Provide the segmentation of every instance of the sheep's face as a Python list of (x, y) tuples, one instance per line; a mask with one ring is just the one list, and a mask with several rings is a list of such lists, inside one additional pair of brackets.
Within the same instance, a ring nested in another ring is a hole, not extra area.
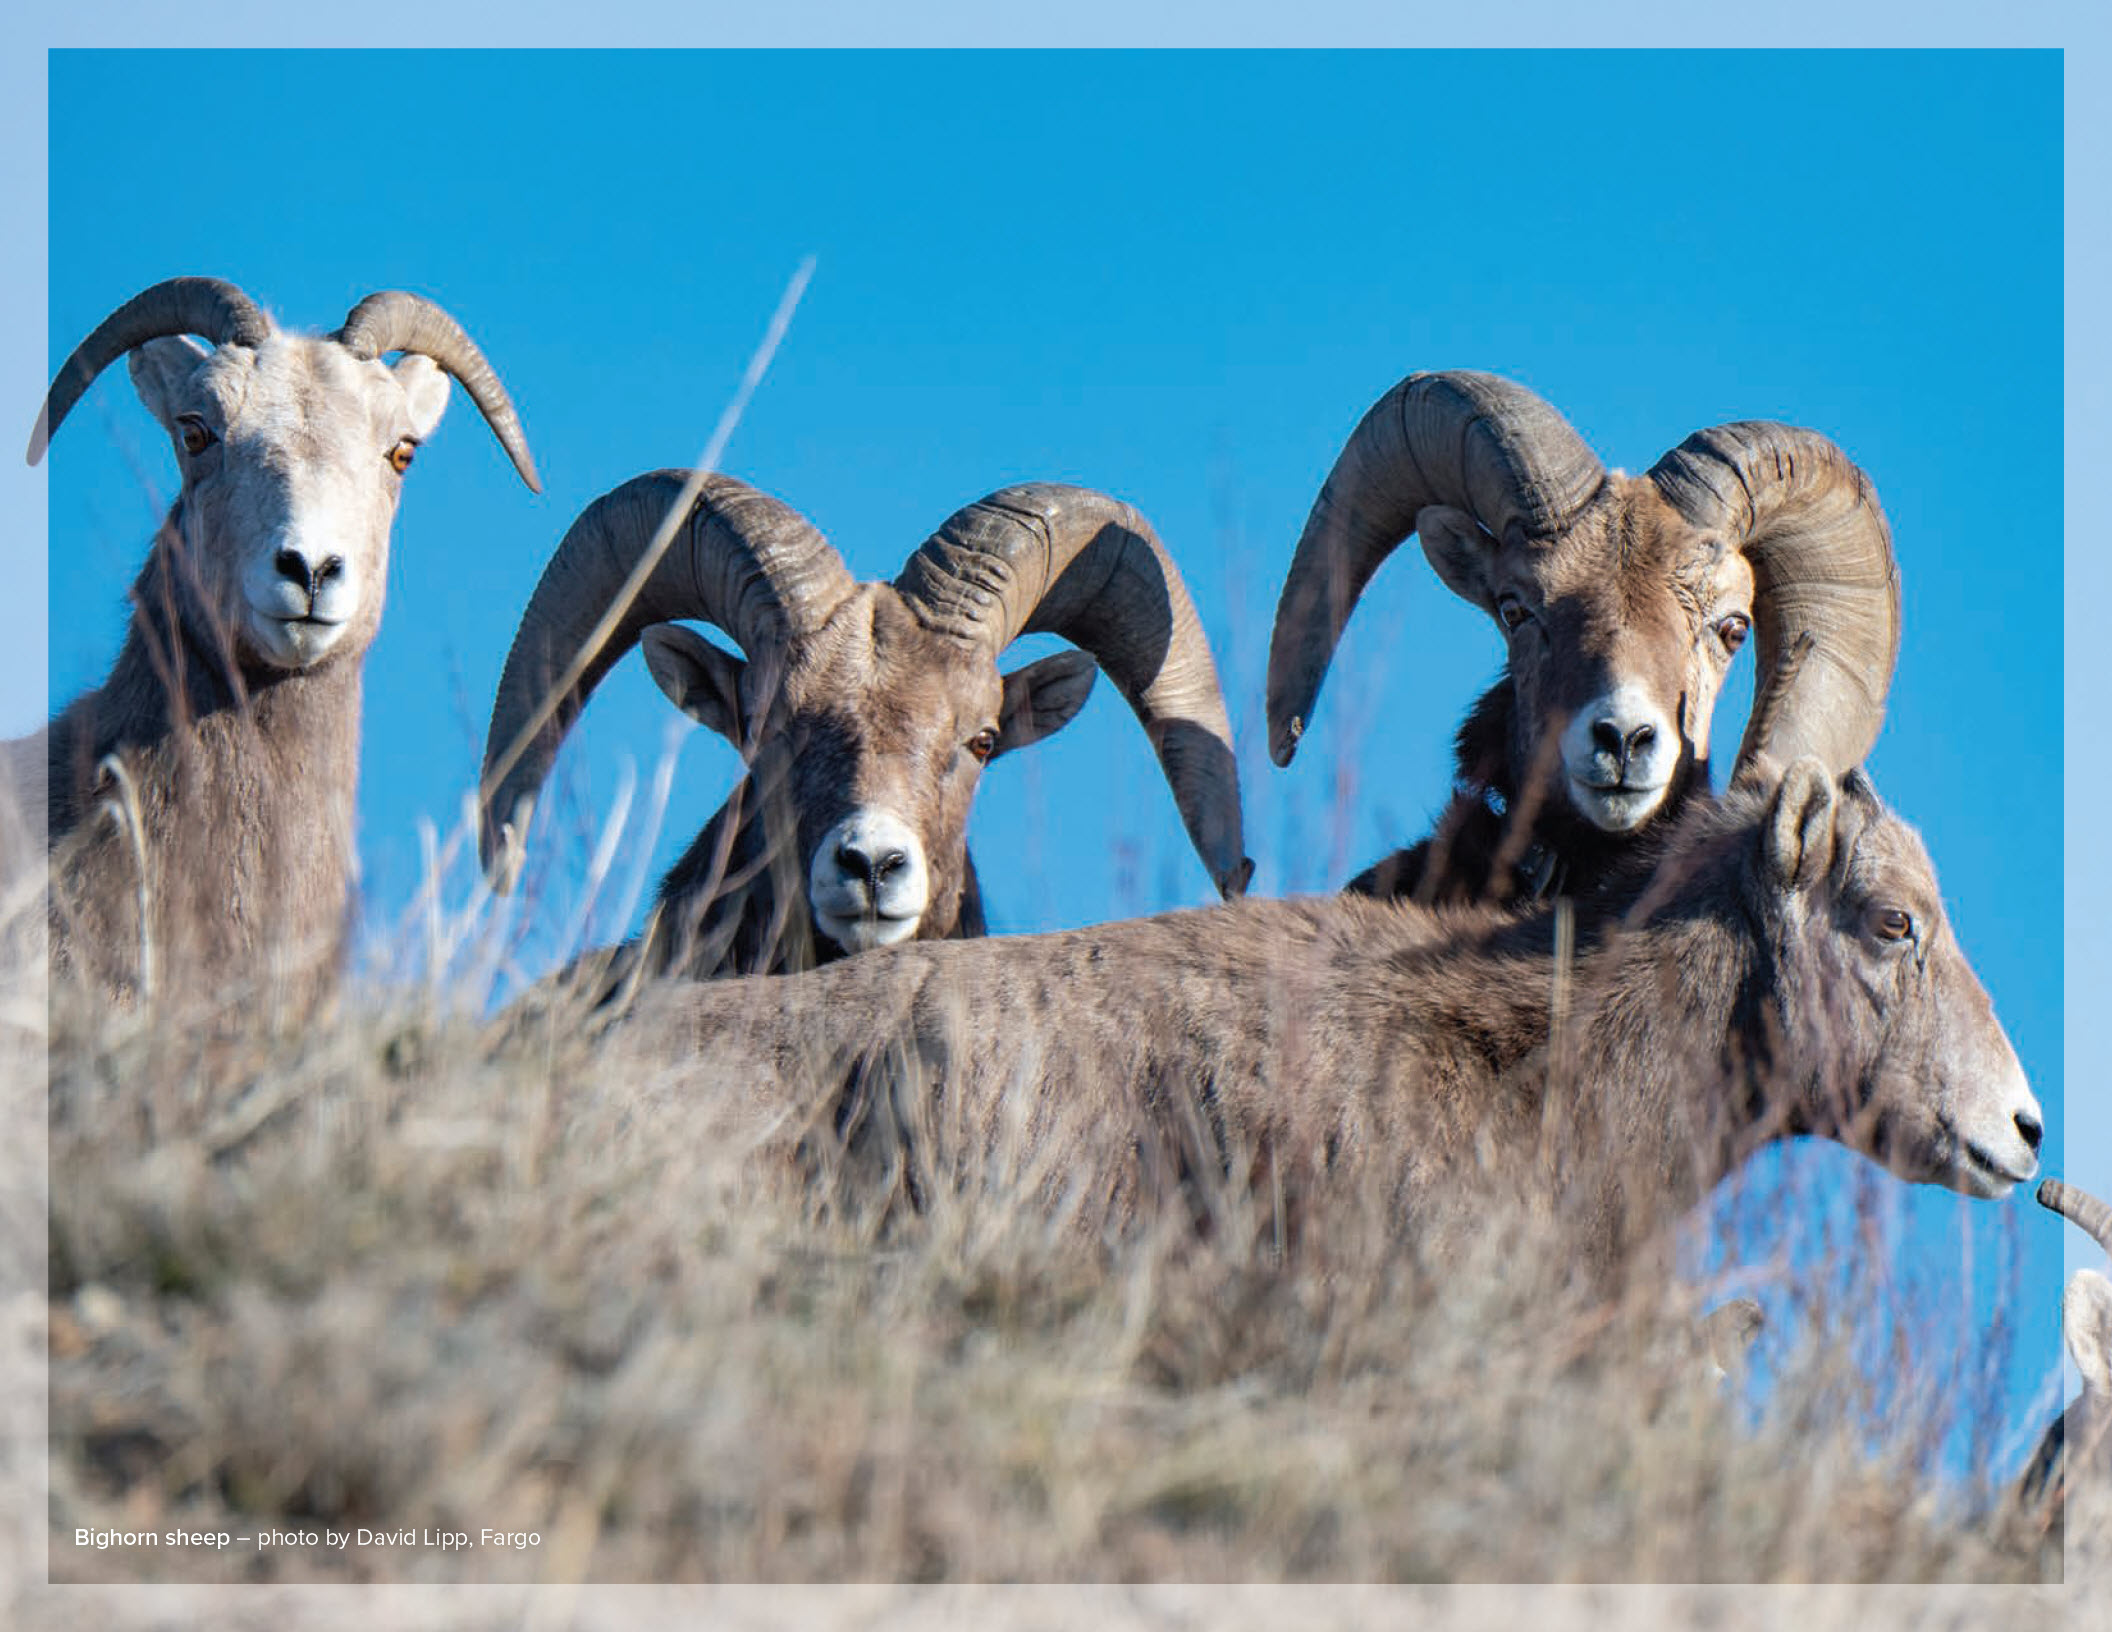
[(2000, 1197), (2035, 1173), (2044, 1120), (2014, 1050), (1945, 919), (1933, 869), (1916, 833), (1885, 808), (1859, 770), (1834, 783), (1816, 758), (1793, 764), (1774, 795), (1747, 885), (1749, 903), (1774, 951), (1786, 1058), (1827, 1061), (1826, 1069), (1809, 1082), (1779, 1084), (1792, 1128), (1827, 1136), (1876, 1158), (1903, 1179), (1941, 1184), (1973, 1196)]
[(1751, 628), (1753, 572), (1743, 555), (1684, 523), (1649, 482), (1615, 474), (1598, 500), (1557, 539), (1492, 538), (1462, 511), (1432, 505), (1415, 522), (1427, 556), (1449, 588), (1490, 613), (1506, 641), (1514, 707), (1509, 759), (1514, 788), (1560, 801), (1600, 832), (1628, 833), (1671, 806), (1707, 765), (1713, 709), (1730, 662)]
[(1081, 653), (1061, 653), (1004, 676), (982, 648), (925, 629), (887, 585), (866, 584), (845, 601), (827, 625), (786, 653), (777, 676), (720, 650), (679, 624), (645, 630), (642, 643), (656, 681), (675, 704), (741, 747), (759, 789), (781, 789), (794, 819), (814, 928), (834, 948), (853, 953), (916, 938), (943, 938), (957, 923), (967, 875), (966, 821), (982, 769), (991, 758), (1049, 735), (1075, 715), (1093, 684), (1093, 662)]
[(386, 571), (389, 531), (410, 457), (440, 419), (450, 389), (446, 375), (425, 356), (407, 355), (394, 365), (358, 359), (330, 340), (274, 333), (259, 346), (208, 349), (184, 337), (151, 341), (130, 353), (130, 369), (141, 399), (171, 435), (182, 479), (176, 538), (183, 554), (175, 575), (199, 635), (215, 644), (230, 642), (243, 665), (288, 671), (310, 668), (334, 654), (362, 654), (379, 626)]

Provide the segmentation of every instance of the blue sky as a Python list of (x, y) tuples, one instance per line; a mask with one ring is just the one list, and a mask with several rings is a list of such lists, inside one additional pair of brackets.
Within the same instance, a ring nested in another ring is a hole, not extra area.
[[(1872, 775), (1929, 842), (1957, 928), (2049, 1109), (2071, 1173), (2112, 1191), (2103, 1114), (2062, 1110), (2062, 743), (2063, 63), (2055, 53), (302, 54), (180, 58), (188, 83), (238, 76), (249, 129), (237, 186), (196, 187), (185, 173), (229, 162), (216, 143), (165, 118), (171, 57), (96, 52), (51, 57), (48, 359), (139, 287), (179, 271), (232, 277), (289, 324), (328, 328), (367, 290), (404, 285), (440, 299), (482, 343), (519, 403), (547, 488), (530, 497), (459, 394), (405, 490), (383, 633), (370, 657), (361, 841), (372, 924), (393, 922), (420, 876), (419, 817), (448, 828), (471, 780), (505, 644), (551, 546), (584, 503), (639, 470), (687, 462), (704, 443), (794, 265), (813, 254), (817, 274), (723, 464), (804, 510), (863, 576), (885, 576), (953, 508), (1016, 479), (1083, 481), (1137, 503), (1181, 560), (1217, 648), (1240, 741), (1258, 890), (1322, 889), (1424, 827), (1445, 789), (1450, 730), (1500, 660), (1493, 629), (1443, 592), (1412, 545), (1387, 566), (1359, 609), (1296, 767), (1277, 772), (1262, 751), (1260, 676), (1276, 588), (1315, 487), (1362, 409), (1407, 370), (1461, 365), (1511, 374), (1548, 396), (1610, 463), (1638, 470), (1700, 425), (1779, 417), (1830, 433), (1873, 477), (1894, 525), (1907, 599), (1901, 667)], [(1104, 684), (1076, 725), (989, 773), (971, 828), (999, 929), (1047, 928), (1202, 900), (1207, 889), (1133, 719)], [(122, 638), (122, 592), (175, 477), (162, 437), (113, 369), (68, 424), (49, 461), (51, 697), (97, 681)], [(598, 823), (630, 762), (648, 780), (673, 716), (635, 660), (588, 709), (561, 781), (573, 827)], [(1921, 1190), (1907, 1200), (1914, 1238), (1934, 1254), (2021, 1234), (2032, 1276), (2021, 1318), (2043, 1360), (2063, 1242), (2052, 1220)], [(732, 752), (701, 732), (684, 739), (654, 875), (732, 785)], [(1815, 1185), (1853, 1177), (1840, 1153), (1794, 1151)], [(1, 730), (31, 729), (39, 711), (11, 690)], [(563, 886), (535, 909), (562, 922)]]

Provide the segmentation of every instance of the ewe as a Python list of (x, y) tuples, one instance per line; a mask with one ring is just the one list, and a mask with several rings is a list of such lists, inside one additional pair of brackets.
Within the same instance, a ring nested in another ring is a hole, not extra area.
[(458, 324), (427, 299), (395, 291), (367, 296), (327, 339), (285, 333), (236, 286), (213, 278), (176, 278), (153, 286), (116, 310), (81, 343), (55, 377), (28, 449), (32, 464), (98, 372), (124, 354), (140, 398), (173, 439), (182, 486), (131, 592), (132, 623), (108, 679), (67, 706), (39, 736), (8, 744), (9, 767), (30, 808), (49, 799), (51, 970), (114, 995), (223, 995), (300, 1007), (325, 987), (339, 960), (353, 868), (362, 660), (379, 626), (391, 526), (406, 469), (444, 411), (450, 373), (463, 384), (532, 490), (539, 485), (515, 412), (495, 373)]
[[(1098, 663), (1130, 702), (1157, 753), (1192, 841), (1222, 894), (1237, 895), (1249, 877), (1230, 730), (1213, 660), (1176, 564), (1136, 510), (1088, 489), (1052, 484), (1010, 486), (960, 510), (914, 553), (893, 584), (856, 582), (825, 537), (792, 508), (730, 477), (713, 476), (630, 608), (547, 715), (534, 724), (681, 491), (685, 472), (638, 476), (589, 505), (561, 541), (524, 614), (504, 669), (486, 745), (482, 841), (485, 865), (504, 886), (516, 872), (529, 812), (566, 732), (608, 670), (641, 642), (654, 677), (671, 701), (736, 746), (749, 774), (665, 878), (635, 972), (708, 975), (794, 970), (881, 945), (983, 934), (984, 924), (965, 825), (984, 764), (1060, 729), (1084, 703)], [(1050, 631), (1082, 647), (1001, 675), (996, 660), (1018, 636)], [(741, 646), (743, 661), (666, 619), (710, 621)]]
[(1587, 893), (1602, 884), (1638, 836), (1707, 785), (1712, 713), (1729, 661), (1751, 631), (1762, 670), (1738, 763), (1763, 750), (1781, 763), (1812, 753), (1838, 774), (1861, 761), (1875, 738), (1898, 647), (1899, 592), (1887, 525), (1868, 480), (1826, 437), (1772, 422), (1738, 422), (1695, 433), (1640, 478), (1607, 471), (1562, 417), (1532, 391), (1487, 373), (1412, 374), (1372, 406), (1343, 450), (1314, 504), (1281, 594), (1272, 641), (1267, 700), (1272, 755), (1283, 765), (1295, 755), (1343, 628), (1371, 574), (1412, 531), (1445, 585), (1496, 620), (1507, 646), (1507, 668), (1459, 728), (1456, 791), (1431, 838), (1376, 865), (1349, 886), (1361, 893), (1459, 901)]
[(1024, 1151), (1089, 1230), (1120, 1226), (1222, 1179), (1271, 1201), (1294, 1233), (1303, 1198), (1352, 1181), (1374, 1186), (1411, 1239), (1428, 1250), (1498, 1201), (1556, 1219), (1590, 1272), (1606, 1277), (1761, 1143), (1797, 1133), (1827, 1137), (1873, 1157), (1899, 1176), (1993, 1198), (2035, 1172), (2041, 1115), (2009, 1043), (1946, 921), (1924, 848), (1857, 771), (1838, 779), (1807, 756), (1770, 788), (1754, 772), (1674, 826), (1655, 872), (1639, 867), (1593, 905), (1515, 914), (1362, 898), (1253, 901), (1054, 934), (911, 946), (798, 977), (666, 987), (612, 1040), (668, 1091), (733, 1093), (764, 1124), (825, 1151), (840, 1136), (858, 1170), (869, 1154), (916, 1198), (936, 1187), (977, 1185)]

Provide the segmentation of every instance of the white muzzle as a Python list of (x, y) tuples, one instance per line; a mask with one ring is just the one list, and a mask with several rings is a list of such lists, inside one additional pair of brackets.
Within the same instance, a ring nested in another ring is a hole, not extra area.
[(1600, 830), (1617, 833), (1632, 830), (1651, 816), (1662, 804), (1681, 753), (1678, 732), (1641, 687), (1624, 684), (1578, 708), (1565, 729), (1560, 744), (1566, 790), (1573, 806)]
[(846, 952), (857, 953), (913, 938), (929, 902), (930, 875), (922, 845), (915, 831), (891, 812), (871, 807), (855, 812), (824, 835), (809, 862), (809, 899), (818, 932)]

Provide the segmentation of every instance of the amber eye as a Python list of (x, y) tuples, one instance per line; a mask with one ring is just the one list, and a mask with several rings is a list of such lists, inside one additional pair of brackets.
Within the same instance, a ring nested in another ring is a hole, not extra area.
[(201, 454), (217, 440), (211, 431), (207, 429), (202, 421), (194, 416), (185, 416), (180, 420), (182, 444), (186, 453), (192, 456)]
[(1513, 596), (1507, 596), (1498, 602), (1497, 614), (1506, 632), (1515, 632), (1531, 615), (1521, 600)]
[(1740, 648), (1747, 638), (1750, 628), (1750, 619), (1743, 614), (1734, 613), (1720, 620), (1716, 626), (1716, 631), (1727, 651), (1734, 652)]
[(995, 752), (998, 744), (998, 734), (996, 730), (987, 728), (978, 733), (966, 743), (967, 751), (979, 762), (987, 763)]
[(1903, 909), (1893, 907), (1873, 909), (1870, 920), (1873, 931), (1879, 938), (1890, 941), (1904, 940), (1912, 934), (1915, 925), (1911, 915)]
[(417, 446), (416, 441), (407, 437), (399, 440), (386, 456), (393, 469), (400, 474), (408, 470), (413, 461)]

